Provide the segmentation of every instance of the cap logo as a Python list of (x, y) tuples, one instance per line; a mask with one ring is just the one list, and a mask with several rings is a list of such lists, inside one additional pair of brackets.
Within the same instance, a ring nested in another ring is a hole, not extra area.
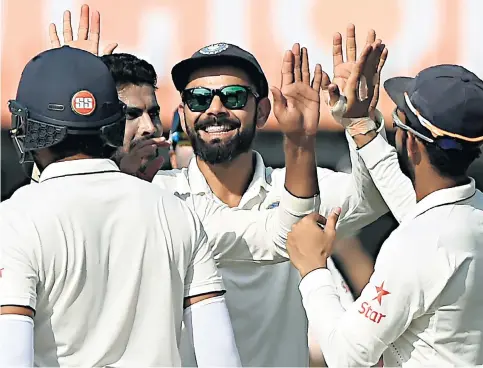
[(225, 43), (216, 43), (218, 44), (213, 44), (205, 47), (199, 50), (199, 54), (200, 53), (204, 55), (213, 55), (218, 54), (228, 49), (229, 47), (229, 45)]
[(90, 92), (86, 90), (81, 90), (73, 95), (71, 103), (71, 107), (74, 113), (85, 116), (91, 115), (95, 111), (96, 105), (96, 101), (94, 95)]

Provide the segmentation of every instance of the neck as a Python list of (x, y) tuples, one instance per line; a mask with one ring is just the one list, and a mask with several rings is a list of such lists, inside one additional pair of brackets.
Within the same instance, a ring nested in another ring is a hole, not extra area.
[(212, 191), (219, 199), (230, 207), (234, 207), (238, 206), (244, 193), (247, 189), (252, 179), (254, 172), (254, 166), (253, 151), (251, 151), (241, 154), (232, 161), (225, 163), (212, 165), (196, 158), (198, 166)]
[(60, 160), (59, 161), (59, 162), (68, 161), (84, 159), (90, 159), (94, 158), (90, 156), (82, 153), (80, 153), (75, 155), (66, 157)]
[(416, 195), (416, 201), (419, 202), (420, 201), (430, 194), (439, 190), (452, 188), (458, 186), (466, 184), (471, 180), (466, 176), (455, 178), (449, 178), (443, 177), (433, 171), (434, 172), (429, 172), (425, 175), (420, 176), (419, 175), (420, 179), (415, 179), (414, 184)]

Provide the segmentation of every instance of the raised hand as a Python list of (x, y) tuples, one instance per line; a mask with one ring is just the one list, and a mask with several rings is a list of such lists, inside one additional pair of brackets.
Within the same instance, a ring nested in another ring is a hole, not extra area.
[(144, 180), (151, 182), (156, 174), (161, 168), (165, 160), (158, 150), (163, 149), (168, 149), (170, 144), (164, 137), (159, 137), (155, 138), (140, 139), (130, 145), (129, 151), (119, 151), (115, 160), (118, 164), (122, 172), (139, 177)]
[[(369, 60), (361, 75), (361, 79), (356, 90), (356, 95), (359, 98), (370, 98), (369, 102), (369, 116), (374, 117), (374, 112), (378, 102), (379, 97), (380, 75), (388, 55), (388, 51), (380, 40), (376, 40), (376, 32), (371, 29), (368, 33), (365, 46), (371, 45), (374, 52), (370, 54)], [(355, 28), (354, 24), (349, 24), (347, 28), (346, 41), (346, 60), (344, 61), (342, 42), (342, 37), (340, 33), (336, 33), (333, 38), (333, 53), (334, 75), (332, 83), (336, 85), (340, 91), (344, 91), (348, 80), (357, 62), (356, 60), (357, 50)], [(327, 93), (324, 98), (328, 99), (328, 88)]]
[(314, 270), (320, 268), (325, 268), (327, 265), (327, 258), (331, 255), (336, 236), (336, 226), (341, 210), (338, 208), (333, 210), (327, 219), (326, 219), (318, 213), (313, 213), (305, 217), (292, 227), (291, 231), (288, 235), (286, 246), (291, 262), (299, 271), (302, 277)]
[[(69, 10), (66, 10), (63, 15), (63, 29), (64, 45), (90, 52), (95, 55), (99, 55), (100, 25), (100, 15), (98, 11), (93, 11), (90, 23), (89, 20), (89, 6), (85, 4), (81, 8), (81, 12), (78, 31), (77, 40), (73, 40), (73, 33), (71, 21), (71, 14)], [(57, 33), (56, 27), (54, 23), (51, 23), (49, 27), (49, 33), (51, 45), (52, 48), (56, 48), (61, 47), (61, 43)], [(104, 48), (103, 55), (112, 54), (119, 44), (116, 43), (111, 43)]]
[(323, 74), (320, 63), (316, 65), (313, 79), (310, 82), (310, 73), (308, 53), (306, 48), (301, 49), (299, 44), (295, 43), (292, 50), (286, 51), (284, 57), (281, 72), (281, 84), (280, 89), (272, 86), (271, 90), (274, 101), (273, 111), (278, 121), (281, 131), (287, 136), (315, 136), (317, 132), (320, 115), (320, 92)]

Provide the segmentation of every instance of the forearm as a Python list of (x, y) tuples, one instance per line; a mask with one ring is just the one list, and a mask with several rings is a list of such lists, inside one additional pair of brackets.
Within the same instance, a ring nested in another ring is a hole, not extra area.
[(319, 192), (317, 178), (317, 170), (315, 150), (316, 141), (315, 136), (286, 137), (284, 139), (284, 145), (286, 172), (285, 177), (285, 188), (293, 195), (300, 198), (307, 198), (315, 196)]
[(7, 367), (32, 367), (34, 363), (34, 338), (33, 329), (34, 325), (31, 317), (21, 315), (3, 314), (0, 317), (0, 368)]
[(195, 352), (198, 367), (241, 367), (241, 363), (235, 340), (229, 315), (223, 295), (222, 296), (206, 299), (185, 309), (184, 316), (184, 322)]
[(375, 365), (379, 359), (380, 355), (375, 355), (364, 347), (364, 342), (359, 339), (357, 333), (357, 327), (352, 322), (344, 319), (345, 311), (341, 304), (331, 277), (329, 269), (319, 269), (311, 272), (300, 282), (300, 289), (303, 299), (303, 303), (312, 332), (319, 343), (328, 366), (341, 367), (369, 367)]

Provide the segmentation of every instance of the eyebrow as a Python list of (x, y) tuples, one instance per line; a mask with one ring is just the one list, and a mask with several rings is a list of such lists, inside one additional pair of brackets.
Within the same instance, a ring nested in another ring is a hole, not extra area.
[[(143, 109), (137, 107), (131, 106), (127, 106), (126, 111), (127, 114), (138, 115), (142, 115), (143, 111)], [(155, 113), (160, 111), (160, 107), (157, 105), (153, 106), (148, 110), (148, 113)]]

